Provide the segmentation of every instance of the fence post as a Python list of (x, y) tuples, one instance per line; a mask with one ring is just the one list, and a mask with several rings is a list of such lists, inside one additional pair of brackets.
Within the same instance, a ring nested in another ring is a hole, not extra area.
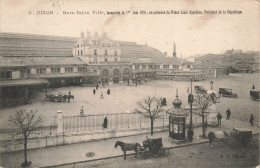
[(57, 112), (57, 134), (62, 134), (63, 132), (63, 119), (62, 112), (63, 111), (59, 110)]

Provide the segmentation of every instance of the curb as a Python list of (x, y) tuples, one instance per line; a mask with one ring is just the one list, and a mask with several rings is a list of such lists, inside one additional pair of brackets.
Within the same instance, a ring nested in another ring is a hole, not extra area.
[[(125, 156), (122, 154), (123, 155), (119, 155), (108, 157), (100, 158), (89, 160), (80, 161), (76, 162), (67, 163), (55, 165), (46, 166), (38, 167), (41, 168), (49, 168), (59, 166), (59, 167), (62, 166), (66, 166), (71, 165), (72, 167), (72, 164), (75, 168), (75, 165), (81, 163), (85, 163), (95, 161), (104, 160), (116, 158)], [(172, 147), (165, 147), (165, 149), (169, 149), (178, 148), (190, 146), (197, 145), (201, 144), (206, 143), (209, 141), (207, 140), (204, 141), (195, 143), (193, 143), (180, 145)], [(126, 154), (126, 156), (135, 155), (135, 153), (128, 153), (130, 154)], [(140, 154), (140, 153), (141, 152), (137, 153)]]

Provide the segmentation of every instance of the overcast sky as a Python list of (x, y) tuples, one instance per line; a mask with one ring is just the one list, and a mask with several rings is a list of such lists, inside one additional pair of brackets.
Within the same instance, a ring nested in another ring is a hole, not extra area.
[[(215, 53), (222, 53), (230, 48), (246, 50), (259, 50), (260, 40), (259, 26), (260, 24), (260, 8), (259, 1), (249, 0), (231, 0), (227, 1), (223, 0), (192, 0), (180, 1), (146, 0), (141, 2), (126, 0), (121, 1), (103, 0), (99, 1), (67, 0), (40, 0), (36, 1), (18, 0), (0, 0), (0, 32), (11, 32), (50, 35), (79, 37), (81, 31), (85, 32), (90, 31), (94, 34), (95, 30), (99, 33), (107, 32), (109, 37), (116, 40), (137, 42), (139, 44), (147, 44), (171, 55), (173, 48), (173, 42), (176, 42), (177, 52), (177, 56), (183, 55), (185, 57), (196, 54)], [(174, 15), (170, 14), (158, 15), (135, 15), (131, 14), (123, 15), (93, 15), (92, 12), (88, 15), (64, 15), (63, 11), (71, 12), (82, 11), (93, 11), (91, 10), (112, 11), (136, 11), (144, 10), (148, 11), (185, 10), (233, 10), (242, 11), (243, 13), (239, 15), (235, 14), (201, 15)], [(53, 11), (54, 15), (35, 15), (37, 11)], [(29, 15), (29, 11), (35, 14)]]

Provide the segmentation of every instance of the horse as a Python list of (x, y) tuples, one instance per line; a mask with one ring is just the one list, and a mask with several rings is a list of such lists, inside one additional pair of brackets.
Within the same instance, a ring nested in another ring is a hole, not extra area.
[(208, 134), (209, 141), (210, 147), (210, 148), (214, 147), (212, 145), (214, 139), (220, 139), (223, 144), (223, 141), (226, 135), (226, 133), (222, 131), (218, 131), (212, 132), (211, 130)]
[(137, 158), (137, 149), (139, 146), (142, 151), (142, 148), (140, 144), (138, 143), (125, 143), (121, 141), (118, 141), (116, 142), (114, 147), (117, 148), (117, 146), (120, 146), (122, 151), (124, 152), (124, 159), (126, 159), (126, 151), (129, 151), (134, 150), (135, 152), (135, 158)]
[(65, 102), (68, 98), (68, 102), (69, 104), (71, 98), (72, 99), (74, 100), (74, 95), (69, 95), (71, 94), (67, 95), (63, 94), (65, 95), (62, 95), (63, 102)]

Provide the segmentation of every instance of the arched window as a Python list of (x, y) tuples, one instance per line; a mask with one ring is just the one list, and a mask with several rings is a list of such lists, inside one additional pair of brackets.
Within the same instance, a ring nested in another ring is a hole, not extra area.
[(109, 70), (106, 69), (102, 70), (102, 76), (108, 76), (108, 71)]
[(119, 76), (119, 70), (118, 69), (114, 69), (113, 72), (113, 76)]
[(128, 69), (124, 69), (123, 74), (125, 75), (129, 75), (129, 70)]

